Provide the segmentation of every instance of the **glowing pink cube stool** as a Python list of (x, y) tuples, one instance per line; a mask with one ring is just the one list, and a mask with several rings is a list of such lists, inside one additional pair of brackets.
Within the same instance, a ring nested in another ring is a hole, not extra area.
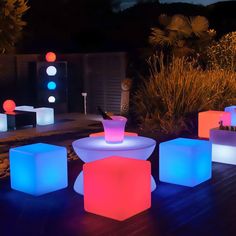
[(127, 120), (125, 117), (119, 116), (111, 116), (112, 120), (102, 120), (103, 128), (104, 126), (105, 137), (105, 141), (108, 143), (119, 143), (123, 142), (124, 139), (125, 127)]
[(198, 136), (201, 138), (209, 138), (210, 134), (210, 129), (214, 128), (219, 127), (219, 122), (222, 121), (223, 123), (223, 125), (227, 126), (231, 125), (231, 116), (230, 112), (219, 111), (209, 110), (210, 111), (200, 112), (198, 114)]
[(85, 211), (120, 221), (125, 220), (137, 214), (150, 208), (151, 206), (151, 164), (147, 161), (114, 156), (89, 163), (83, 164), (84, 178), (84, 205)]

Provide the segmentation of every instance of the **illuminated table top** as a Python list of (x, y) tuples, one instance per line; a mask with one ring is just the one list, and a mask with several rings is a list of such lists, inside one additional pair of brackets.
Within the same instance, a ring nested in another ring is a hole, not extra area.
[(103, 158), (111, 156), (120, 156), (137, 159), (145, 160), (149, 158), (153, 151), (156, 145), (156, 141), (150, 138), (139, 136), (134, 137), (130, 136), (125, 136), (124, 141), (121, 143), (116, 144), (106, 143), (104, 137), (89, 137), (80, 139), (73, 142), (72, 145), (75, 151), (79, 158), (85, 162), (89, 162)]

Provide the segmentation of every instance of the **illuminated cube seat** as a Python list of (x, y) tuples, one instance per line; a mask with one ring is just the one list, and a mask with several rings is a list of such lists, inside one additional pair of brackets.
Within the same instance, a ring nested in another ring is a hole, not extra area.
[(13, 189), (37, 196), (58, 190), (67, 187), (68, 183), (67, 170), (67, 152), (65, 147), (63, 147), (41, 143), (26, 145), (10, 149), (10, 171), (11, 185), (12, 189)]
[(236, 131), (224, 130), (216, 129), (212, 129), (210, 132), (210, 140), (212, 143), (212, 161), (221, 163), (230, 164), (236, 165)]
[(209, 141), (189, 139), (183, 138), (178, 138), (160, 144), (159, 155), (159, 173), (160, 181), (175, 184), (193, 187), (211, 178), (212, 167), (211, 152), (211, 144)]
[(7, 115), (5, 114), (1, 114), (0, 112), (0, 132), (4, 132), (7, 131)]
[(33, 106), (23, 105), (21, 106), (17, 106), (16, 105), (15, 110), (22, 111), (33, 111), (34, 109), (34, 107)]
[(236, 126), (236, 106), (228, 106), (230, 107), (225, 107), (225, 112), (230, 112), (231, 116), (231, 124), (232, 126)]
[(133, 216), (151, 207), (151, 167), (150, 162), (146, 161), (120, 157), (109, 157), (107, 158), (84, 164), (83, 168), (84, 174), (84, 207), (86, 211), (92, 213), (110, 218), (121, 221)]
[(208, 110), (210, 111), (200, 112), (198, 114), (198, 136), (201, 138), (209, 138), (210, 133), (210, 129), (214, 128), (219, 127), (219, 122), (222, 121), (225, 126), (227, 126), (231, 124), (231, 116), (229, 112)]
[(52, 108), (43, 107), (37, 108), (32, 107), (34, 106), (28, 106), (24, 105), (22, 106), (18, 106), (14, 109), (20, 111), (27, 111), (36, 112), (36, 115), (37, 125), (46, 125), (53, 124), (54, 122), (54, 109)]
[(41, 107), (39, 108), (35, 108), (34, 110), (36, 113), (37, 125), (47, 125), (54, 124), (54, 110), (53, 108)]

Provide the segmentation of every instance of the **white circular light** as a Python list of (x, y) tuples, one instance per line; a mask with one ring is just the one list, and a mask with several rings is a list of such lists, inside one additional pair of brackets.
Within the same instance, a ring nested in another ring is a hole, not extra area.
[(48, 76), (55, 76), (57, 72), (57, 70), (55, 66), (49, 66), (48, 68), (47, 66), (46, 72)]
[(55, 103), (56, 99), (54, 96), (50, 96), (48, 99), (48, 102), (51, 103)]

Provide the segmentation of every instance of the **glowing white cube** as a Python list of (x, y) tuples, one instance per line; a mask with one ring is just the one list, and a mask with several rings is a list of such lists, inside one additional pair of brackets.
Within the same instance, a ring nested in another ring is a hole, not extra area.
[(37, 113), (36, 114), (37, 125), (45, 125), (54, 124), (54, 109), (52, 108), (40, 107), (42, 108), (37, 108), (33, 110)]
[(37, 143), (35, 144), (27, 145), (14, 148), (10, 148), (10, 169), (11, 187), (16, 190), (27, 193), (32, 195), (37, 196), (51, 192), (61, 189), (66, 188), (68, 184), (67, 163), (67, 152), (65, 147), (58, 146), (41, 143)]
[(230, 164), (236, 165), (236, 132), (234, 131), (226, 130), (212, 129), (210, 132), (210, 139), (212, 143), (212, 161), (221, 163)]
[(7, 118), (6, 114), (0, 114), (0, 132), (4, 132), (7, 131)]
[(29, 112), (34, 111), (34, 107), (32, 106), (28, 106), (24, 105), (22, 106), (16, 106), (15, 110), (22, 111), (31, 111)]
[(178, 138), (160, 144), (159, 154), (159, 169), (160, 181), (175, 184), (193, 187), (211, 178), (212, 167), (211, 150), (211, 144), (209, 141), (189, 139), (183, 138)]

